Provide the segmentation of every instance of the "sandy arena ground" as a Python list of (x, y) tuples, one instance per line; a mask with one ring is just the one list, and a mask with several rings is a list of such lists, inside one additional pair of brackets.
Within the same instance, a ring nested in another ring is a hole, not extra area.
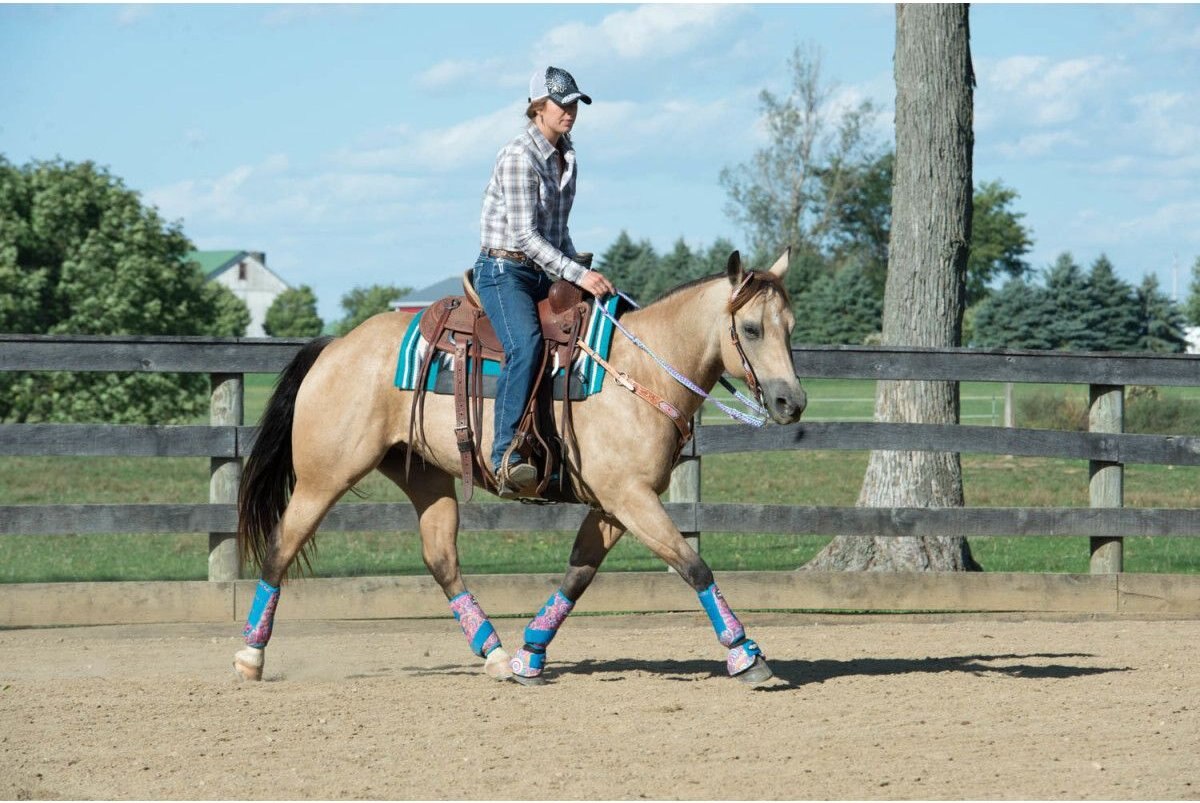
[[(777, 677), (763, 688), (751, 689), (724, 677), (723, 654), (702, 614), (571, 618), (551, 647), (552, 682), (535, 690), (485, 677), (452, 619), (360, 622), (289, 622), (281, 611), (262, 684), (239, 684), (229, 666), (241, 638), (233, 625), (167, 625), (0, 631), (0, 799), (86, 798), (163, 799), (319, 798), (458, 799), (955, 799), (1192, 799), (1200, 797), (1200, 684), (1196, 621), (1058, 620), (983, 617), (856, 617), (748, 614), (742, 618), (769, 656)], [(516, 647), (524, 619), (495, 622), (508, 647)]]

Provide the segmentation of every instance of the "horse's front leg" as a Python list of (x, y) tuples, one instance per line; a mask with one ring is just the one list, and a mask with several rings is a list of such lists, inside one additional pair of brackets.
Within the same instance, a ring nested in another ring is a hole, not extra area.
[(720, 643), (728, 649), (726, 664), (729, 675), (748, 683), (757, 683), (770, 679), (772, 673), (759, 646), (746, 635), (745, 628), (732, 611), (716, 584), (711, 569), (696, 551), (688, 544), (663, 507), (657, 494), (649, 487), (628, 488), (614, 496), (609, 510), (628, 526), (629, 530), (678, 573), (697, 593), (700, 603), (710, 620)]
[(473, 653), (485, 661), (485, 672), (493, 678), (504, 679), (510, 675), (510, 656), (504, 649), (493, 625), (473, 594), (468, 590), (462, 577), (457, 547), (458, 521), (458, 507), (453, 478), (434, 466), (416, 460), (407, 472), (400, 452), (392, 452), (379, 464), (378, 470), (402, 488), (413, 504), (418, 516), (424, 563), (447, 597), (452, 614), (460, 626)]
[(577, 534), (569, 561), (569, 566), (561, 585), (525, 629), (524, 635), (525, 643), (512, 658), (511, 667), (514, 679), (526, 685), (539, 685), (543, 683), (546, 649), (577, 601), (591, 583), (605, 557), (624, 532), (624, 527), (618, 520), (593, 509), (585, 518)]

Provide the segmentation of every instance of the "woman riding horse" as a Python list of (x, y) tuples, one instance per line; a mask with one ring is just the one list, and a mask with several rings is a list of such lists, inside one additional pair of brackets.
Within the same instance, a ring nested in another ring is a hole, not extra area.
[[(613, 340), (604, 385), (574, 411), (575, 436), (565, 470), (576, 494), (590, 505), (574, 543), (564, 581), (524, 631), (524, 645), (510, 658), (486, 615), (463, 581), (457, 552), (458, 504), (454, 480), (460, 469), (453, 396), (428, 396), (422, 432), (406, 444), (412, 392), (396, 390), (392, 382), (398, 349), (413, 316), (396, 312), (376, 315), (340, 339), (321, 338), (304, 347), (284, 372), (263, 416), (257, 441), (246, 465), (239, 500), (239, 543), (243, 558), (261, 566), (262, 578), (245, 627), (246, 646), (234, 658), (240, 676), (259, 680), (283, 579), (307, 547), (330, 506), (369, 472), (377, 469), (402, 488), (417, 510), (425, 564), (443, 590), (472, 650), (484, 660), (488, 675), (540, 682), (547, 646), (597, 572), (605, 556), (627, 529), (678, 573), (694, 589), (725, 650), (729, 675), (755, 683), (772, 676), (766, 661), (720, 593), (708, 564), (688, 545), (660, 502), (682, 442), (681, 432), (704, 400), (691, 387), (710, 391), (724, 372), (745, 379), (775, 423), (789, 424), (799, 419), (807, 401), (794, 372), (790, 348), (794, 316), (782, 279), (788, 267), (786, 254), (767, 272), (746, 272), (734, 251), (724, 273), (684, 285), (649, 306), (622, 316), (621, 324), (648, 352), (627, 338)], [(663, 362), (695, 384), (686, 386), (662, 369)], [(406, 474), (404, 461), (410, 448), (420, 457)], [(493, 435), (484, 425), (483, 444)]]
[(526, 129), (499, 152), (485, 192), (481, 217), (481, 250), (474, 267), (474, 286), (506, 354), (496, 388), (494, 439), (491, 461), (503, 498), (525, 495), (538, 480), (533, 464), (524, 461), (514, 441), (538, 368), (542, 337), (535, 304), (547, 296), (552, 278), (564, 278), (600, 298), (615, 290), (608, 278), (574, 261), (577, 254), (567, 226), (577, 183), (576, 154), (569, 135), (577, 118), (579, 103), (591, 104), (591, 98), (579, 90), (571, 74), (552, 65), (536, 71), (530, 79)]

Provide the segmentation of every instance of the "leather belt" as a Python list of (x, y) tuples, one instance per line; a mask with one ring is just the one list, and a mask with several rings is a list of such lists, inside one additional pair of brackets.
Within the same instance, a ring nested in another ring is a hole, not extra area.
[(531, 260), (521, 251), (513, 251), (496, 248), (486, 248), (485, 253), (489, 256), (495, 258), (501, 258), (526, 264), (533, 264)]

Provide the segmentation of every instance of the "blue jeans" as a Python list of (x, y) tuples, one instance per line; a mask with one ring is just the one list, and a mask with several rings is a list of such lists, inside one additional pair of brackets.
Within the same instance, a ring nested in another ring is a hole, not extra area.
[(540, 363), (542, 336), (535, 303), (547, 297), (552, 280), (539, 268), (502, 258), (495, 258), (481, 253), (474, 267), (474, 284), (486, 313), (505, 352), (505, 360), (498, 379), (495, 407), (494, 428), (495, 433), (491, 458), (493, 467), (498, 470), (504, 455), (515, 435)]

